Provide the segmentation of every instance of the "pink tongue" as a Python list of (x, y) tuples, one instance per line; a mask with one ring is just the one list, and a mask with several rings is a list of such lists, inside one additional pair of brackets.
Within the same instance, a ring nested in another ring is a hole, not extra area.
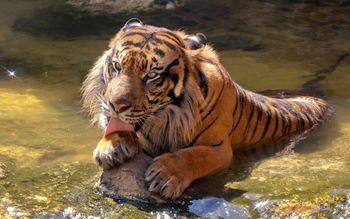
[(104, 136), (105, 137), (110, 134), (115, 132), (122, 131), (129, 131), (134, 132), (134, 127), (131, 125), (127, 123), (125, 123), (119, 119), (117, 118), (111, 118), (107, 126)]

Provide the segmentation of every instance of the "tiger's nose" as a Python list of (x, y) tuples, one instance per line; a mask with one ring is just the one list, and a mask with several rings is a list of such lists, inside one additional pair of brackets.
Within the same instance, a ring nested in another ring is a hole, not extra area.
[(130, 108), (130, 104), (125, 100), (119, 100), (115, 102), (108, 101), (110, 102), (109, 103), (113, 110), (118, 113), (121, 113), (125, 111), (129, 108)]

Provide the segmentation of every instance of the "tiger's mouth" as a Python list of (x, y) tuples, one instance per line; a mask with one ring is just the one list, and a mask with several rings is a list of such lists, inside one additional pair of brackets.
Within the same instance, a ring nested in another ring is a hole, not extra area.
[(109, 120), (108, 124), (105, 131), (104, 136), (105, 137), (113, 133), (124, 131), (135, 132), (135, 129), (133, 125), (128, 123), (123, 122), (123, 121), (118, 118), (111, 117)]

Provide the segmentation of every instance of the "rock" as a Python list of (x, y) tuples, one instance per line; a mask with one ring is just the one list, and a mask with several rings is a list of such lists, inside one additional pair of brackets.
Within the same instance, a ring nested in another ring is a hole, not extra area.
[(144, 179), (144, 174), (147, 168), (153, 159), (147, 155), (143, 153), (141, 153), (134, 158), (135, 159), (130, 160), (122, 165), (121, 166), (103, 170), (102, 174), (99, 181), (95, 186), (98, 190), (106, 195), (114, 197), (117, 196), (131, 197), (150, 198), (158, 199), (158, 198), (150, 194), (147, 189)]
[[(151, 157), (142, 152), (141, 148), (135, 140), (137, 137), (135, 132), (120, 131), (118, 132), (111, 133), (101, 139), (97, 147), (94, 152), (94, 157), (98, 160), (104, 159), (105, 151), (111, 150), (110, 146), (118, 144), (118, 141), (128, 145), (128, 151), (136, 153), (135, 157), (111, 168), (107, 165), (103, 167), (103, 171), (98, 182), (96, 183), (95, 188), (102, 193), (107, 196), (118, 199), (152, 199), (158, 200), (159, 199), (150, 193), (147, 189), (144, 179), (144, 177), (146, 170), (152, 161)], [(122, 154), (118, 157), (121, 158)]]
[(84, 9), (90, 11), (108, 11), (109, 13), (130, 12), (140, 11), (149, 8), (153, 2), (153, 0), (119, 0), (115, 1), (111, 0), (68, 0), (67, 3), (81, 9)]
[(174, 9), (177, 5), (181, 5), (179, 0), (174, 1), (168, 0), (67, 0), (66, 3), (74, 6), (81, 9), (93, 12), (103, 11), (103, 12), (112, 14), (115, 13), (133, 13), (157, 8)]

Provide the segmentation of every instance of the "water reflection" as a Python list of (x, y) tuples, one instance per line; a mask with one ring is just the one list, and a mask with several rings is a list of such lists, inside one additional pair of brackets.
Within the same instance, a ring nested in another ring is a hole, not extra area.
[(223, 199), (215, 198), (205, 198), (207, 199), (195, 200), (191, 201), (192, 204), (189, 206), (189, 210), (199, 216), (209, 218), (222, 218), (227, 219), (232, 218), (243, 219), (247, 218), (251, 216), (248, 211), (239, 205), (235, 205)]
[(16, 71), (7, 69), (7, 68), (1, 65), (0, 66), (5, 72), (8, 76), (12, 78), (16, 77)]

